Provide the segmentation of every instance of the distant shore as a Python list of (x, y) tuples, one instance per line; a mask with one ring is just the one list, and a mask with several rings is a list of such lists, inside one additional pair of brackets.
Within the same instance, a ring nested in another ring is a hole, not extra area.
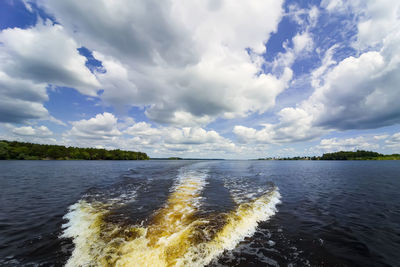
[(280, 158), (272, 157), (260, 158), (257, 160), (400, 160), (400, 154), (396, 154), (386, 155), (371, 151), (358, 150), (356, 151), (342, 151), (330, 153), (326, 153), (321, 156), (306, 156), (286, 157)]
[[(54, 145), (38, 144), (14, 141), (0, 140), (0, 160), (223, 160), (225, 159), (209, 158), (183, 158), (179, 157), (157, 158), (150, 158), (146, 153), (133, 151), (126, 151), (118, 149), (114, 150), (110, 150), (95, 148), (68, 147), (59, 145)], [(358, 150), (356, 151), (342, 151), (330, 153), (326, 153), (321, 156), (307, 156), (285, 157), (271, 157), (259, 158), (256, 160), (400, 160), (400, 154), (396, 154), (386, 155), (371, 151)]]

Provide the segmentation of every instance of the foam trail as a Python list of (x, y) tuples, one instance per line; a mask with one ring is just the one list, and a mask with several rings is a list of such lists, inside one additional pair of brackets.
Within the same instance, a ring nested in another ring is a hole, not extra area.
[(192, 244), (191, 236), (197, 223), (199, 223), (194, 216), (200, 206), (201, 192), (206, 182), (206, 174), (201, 172), (191, 171), (182, 173), (178, 178), (178, 182), (170, 196), (165, 207), (160, 210), (155, 214), (151, 223), (147, 228), (143, 229), (144, 234), (140, 237), (131, 242), (126, 243), (121, 247), (121, 251), (124, 256), (117, 261), (115, 266), (171, 266), (176, 265), (177, 260), (183, 256)]
[(238, 202), (237, 207), (229, 213), (206, 215), (199, 216), (202, 202), (201, 194), (206, 184), (207, 172), (198, 170), (190, 171), (183, 169), (176, 182), (165, 206), (154, 213), (148, 225), (146, 226), (116, 223), (108, 220), (109, 206), (98, 203), (89, 203), (82, 200), (72, 206), (65, 218), (69, 220), (63, 236), (73, 238), (75, 248), (66, 266), (205, 266), (226, 250), (230, 250), (236, 247), (245, 237), (253, 235), (260, 221), (265, 221), (276, 212), (275, 206), (279, 202), (280, 196), (277, 188), (270, 188), (259, 196), (248, 201)]
[[(114, 252), (109, 250), (110, 244), (105, 239), (99, 238), (109, 225), (105, 224), (104, 220), (111, 208), (121, 206), (126, 203), (134, 201), (136, 194), (136, 190), (130, 190), (127, 192), (123, 191), (119, 196), (115, 196), (115, 192), (111, 192), (112, 198), (108, 199), (104, 199), (105, 196), (96, 192), (94, 198), (99, 198), (103, 201), (96, 200), (90, 201), (84, 199), (77, 202), (69, 207), (69, 211), (64, 217), (68, 222), (62, 226), (64, 230), (61, 237), (66, 238), (72, 238), (75, 246), (71, 256), (66, 265), (67, 266), (92, 266), (94, 258), (95, 259), (103, 257)], [(114, 232), (120, 230), (119, 226), (112, 226)], [(84, 197), (89, 198), (94, 196), (89, 195)]]
[(260, 221), (264, 221), (268, 219), (277, 211), (275, 206), (280, 202), (280, 195), (276, 187), (273, 191), (269, 192), (249, 203), (244, 203), (239, 205), (236, 210), (227, 215), (225, 226), (217, 234), (213, 240), (207, 243), (200, 244), (188, 252), (185, 257), (179, 260), (179, 266), (203, 266), (211, 262), (216, 257), (223, 253), (226, 250), (231, 250), (235, 248), (237, 244), (245, 238), (253, 235), (256, 230), (257, 226)]
[[(75, 246), (75, 248), (71, 256), (66, 265), (67, 266), (90, 266), (92, 263), (94, 258), (97, 258), (105, 246), (104, 242), (102, 242), (96, 237), (100, 236), (100, 226), (104, 215), (106, 214), (107, 210), (103, 208), (97, 207), (83, 200), (69, 207), (69, 212), (63, 217), (70, 222), (63, 225), (64, 231), (61, 237), (68, 238), (72, 238)], [(93, 244), (90, 246), (86, 245), (88, 244)]]

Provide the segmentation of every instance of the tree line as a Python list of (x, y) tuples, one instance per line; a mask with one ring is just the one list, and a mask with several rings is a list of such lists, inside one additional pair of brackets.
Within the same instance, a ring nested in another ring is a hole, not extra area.
[(400, 154), (386, 155), (371, 151), (358, 150), (356, 151), (342, 151), (330, 153), (325, 153), (321, 156), (314, 156), (310, 157), (306, 156), (300, 157), (298, 156), (294, 157), (274, 158), (268, 157), (270, 158), (261, 158), (258, 160), (400, 160)]
[(61, 160), (148, 160), (149, 158), (147, 154), (142, 152), (124, 151), (119, 149), (111, 150), (92, 148), (67, 147), (59, 145), (47, 145), (30, 143), (13, 141), (0, 140), (0, 160), (42, 160), (46, 159)]
[(383, 155), (379, 153), (371, 151), (358, 150), (354, 152), (352, 151), (342, 151), (331, 153), (326, 153), (322, 155), (321, 160), (348, 160), (369, 159), (374, 159)]

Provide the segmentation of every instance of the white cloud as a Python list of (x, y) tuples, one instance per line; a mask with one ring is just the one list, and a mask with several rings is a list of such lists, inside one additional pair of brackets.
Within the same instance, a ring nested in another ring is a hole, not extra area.
[(377, 51), (371, 51), (363, 53), (358, 57), (349, 57), (340, 62), (325, 73), (322, 77), (323, 82), (322, 85), (316, 87), (314, 94), (307, 101), (302, 104), (302, 108), (315, 115), (315, 124), (330, 128), (343, 129), (354, 129), (375, 128), (394, 124), (400, 122), (400, 107), (398, 104), (400, 101), (400, 90), (397, 89), (400, 82), (400, 57), (398, 57), (400, 44), (400, 30), (395, 34), (388, 35), (382, 42), (382, 48)]
[[(400, 3), (396, 1), (372, 1), (356, 2), (351, 6), (359, 17), (357, 40), (355, 45), (361, 49), (368, 48), (365, 52), (361, 52), (360, 56), (346, 58), (331, 68), (318, 78), (323, 81), (320, 86), (316, 85), (315, 92), (307, 102), (303, 103), (303, 108), (315, 116), (315, 124), (330, 128), (343, 129), (354, 129), (375, 128), (400, 123), (400, 105), (400, 91), (398, 87), (400, 80), (400, 28)], [(379, 28), (368, 27), (368, 33), (362, 30), (366, 24), (375, 25)]]
[(24, 122), (30, 119), (40, 119), (55, 120), (48, 112), (43, 103), (49, 99), (46, 90), (49, 84), (64, 86), (74, 87), (82, 93), (90, 95), (96, 95), (96, 91), (100, 85), (95, 78), (85, 66), (86, 59), (77, 52), (78, 45), (72, 38), (68, 37), (60, 25), (51, 25), (47, 22), (43, 24), (40, 22), (34, 27), (25, 29), (13, 28), (3, 29), (0, 34), (0, 121), (5, 122)]
[[(386, 31), (382, 39), (380, 34), (367, 42), (370, 49), (360, 53), (360, 55), (348, 57), (336, 63), (333, 59), (334, 52), (339, 46), (335, 45), (326, 51), (321, 66), (311, 73), (314, 91), (310, 97), (292, 108), (284, 108), (279, 112), (280, 120), (277, 124), (268, 125), (265, 135), (269, 136), (268, 140), (277, 140), (277, 137), (287, 141), (306, 140), (331, 130), (366, 129), (371, 129), (400, 123), (400, 92), (399, 87), (400, 79), (400, 27)], [(382, 16), (375, 15), (382, 13), (382, 8), (388, 8), (387, 12), (392, 14), (392, 9), (399, 10), (400, 4), (396, 3), (391, 7), (385, 4), (379, 7), (369, 0), (364, 7), (360, 2), (358, 8), (365, 7), (361, 10), (357, 10), (359, 25), (367, 20), (383, 20)], [(392, 15), (387, 19), (396, 25), (400, 20), (399, 16), (394, 23)], [(362, 32), (358, 32), (358, 40), (362, 39)], [(380, 40), (380, 44), (376, 46), (375, 40)], [(341, 3), (335, 2), (334, 7)], [(378, 47), (374, 51), (371, 47)]]
[(388, 138), (390, 136), (385, 134), (383, 135), (377, 135), (373, 137), (375, 140), (383, 140)]
[(53, 133), (53, 132), (49, 130), (46, 126), (39, 126), (35, 127), (29, 126), (21, 126), (23, 127), (18, 127), (14, 128), (12, 132), (17, 135), (22, 136), (26, 136), (39, 137), (37, 138), (44, 137), (48, 137), (54, 134)]
[(46, 91), (46, 84), (42, 83), (35, 83), (29, 80), (18, 79), (10, 77), (10, 76), (0, 70), (0, 122), (22, 122), (28, 119), (37, 119), (50, 117), (49, 116), (48, 112), (42, 103), (48, 99)]
[(231, 151), (235, 149), (235, 145), (228, 139), (221, 136), (215, 131), (208, 131), (199, 127), (185, 127), (181, 128), (173, 127), (164, 127), (154, 128), (149, 123), (143, 122), (139, 122), (126, 129), (123, 133), (133, 136), (135, 141), (139, 144), (146, 145), (146, 146), (161, 149), (185, 151), (199, 151), (212, 150), (217, 151), (220, 149)]
[(338, 48), (338, 44), (331, 46), (325, 53), (321, 61), (321, 65), (316, 69), (311, 72), (311, 85), (315, 88), (317, 88), (321, 86), (323, 82), (322, 78), (324, 77), (331, 66), (336, 64), (338, 63), (334, 60), (333, 59), (333, 55), (334, 51)]
[[(187, 155), (239, 153), (261, 153), (267, 147), (315, 139), (332, 130), (365, 129), (376, 128), (400, 123), (400, 34), (400, 3), (396, 1), (360, 1), (322, 0), (321, 5), (324, 15), (336, 12), (355, 17), (344, 22), (343, 36), (349, 36), (349, 40), (333, 45), (329, 37), (315, 35), (320, 16), (320, 11), (315, 5), (303, 10), (297, 5), (290, 5), (285, 15), (282, 7), (283, 1), (266, 0), (230, 1), (173, 0), (160, 2), (155, 0), (121, 1), (37, 0), (38, 4), (52, 14), (59, 24), (42, 23), (27, 29), (7, 29), (0, 32), (0, 121), (18, 123), (36, 119), (57, 122), (46, 109), (44, 103), (49, 100), (46, 90), (50, 86), (62, 86), (73, 87), (86, 96), (96, 96), (99, 89), (103, 89), (100, 97), (105, 103), (113, 106), (120, 113), (122, 108), (140, 107), (153, 124), (126, 119), (118, 120), (116, 116), (106, 112), (89, 119), (71, 122), (71, 129), (62, 135), (66, 144), (150, 151), (165, 155)], [(299, 78), (310, 82), (314, 92), (305, 100), (292, 106), (281, 108), (277, 115), (278, 123), (262, 123), (259, 127), (236, 125), (233, 130), (238, 144), (205, 127), (217, 118), (230, 119), (263, 113), (274, 107), (277, 96), (290, 86), (293, 76), (292, 65), (298, 58), (322, 55), (321, 65), (310, 73)], [(265, 62), (265, 44), (283, 16), (288, 16), (297, 23), (298, 32), (284, 44), (284, 50), (271, 62)], [(338, 138), (322, 139), (319, 149), (356, 149), (375, 148), (377, 143), (397, 147), (396, 136), (377, 135), (373, 138), (360, 137), (343, 139)], [(85, 65), (86, 58), (80, 55), (76, 49), (82, 46), (94, 51), (93, 56), (102, 62), (106, 72), (90, 72)], [(37, 135), (46, 136), (46, 131), (36, 126), (9, 128), (14, 137), (27, 138)], [(357, 50), (352, 57), (343, 58), (343, 46), (349, 44)], [(36, 7), (27, 1), (23, 1), (29, 10)], [(272, 73), (263, 73), (263, 69), (272, 69)], [(352, 30), (357, 30), (357, 34), (351, 38)]]
[(39, 22), (35, 27), (25, 29), (13, 28), (2, 30), (0, 34), (0, 41), (2, 45), (0, 48), (0, 56), (1, 60), (0, 67), (3, 72), (16, 79), (22, 79), (29, 80), (36, 83), (47, 83), (59, 86), (63, 86), (72, 87), (84, 94), (95, 96), (100, 85), (93, 74), (85, 67), (86, 58), (80, 55), (77, 49), (79, 46), (74, 40), (65, 33), (63, 26), (59, 25), (52, 25), (48, 22), (43, 23)]
[(162, 133), (159, 129), (151, 127), (152, 126), (148, 123), (144, 122), (139, 122), (127, 128), (124, 132), (124, 133), (135, 136), (152, 136), (161, 135)]
[[(71, 1), (39, 1), (49, 12), (53, 13), (74, 38), (87, 47), (95, 51), (94, 56), (102, 61), (107, 73), (97, 75), (104, 91), (102, 97), (104, 101), (116, 107), (129, 106), (140, 106), (146, 108), (146, 115), (155, 122), (189, 126), (204, 125), (218, 117), (229, 118), (244, 116), (255, 112), (262, 113), (274, 106), (276, 96), (287, 87), (292, 75), (291, 69), (287, 69), (282, 76), (267, 74), (258, 75), (264, 60), (261, 55), (265, 50), (265, 44), (271, 33), (275, 31), (283, 13), (282, 2), (273, 0), (263, 1), (254, 0), (237, 3), (233, 1), (222, 1), (212, 4), (207, 1), (192, 1), (174, 0), (161, 3), (157, 1), (110, 1)], [(250, 56), (245, 49), (250, 49)]]
[[(382, 87), (385, 83), (382, 79), (382, 74), (384, 74), (385, 62), (384, 58), (377, 52), (371, 52), (363, 53), (359, 58), (351, 57), (347, 58), (329, 71), (323, 78), (324, 82), (322, 86), (316, 88), (312, 96), (302, 104), (302, 107), (314, 116), (315, 124), (325, 126), (329, 128), (347, 129), (362, 128), (373, 128), (380, 124), (384, 125), (385, 121), (384, 114), (387, 110), (387, 103), (383, 103), (386, 94), (393, 94), (394, 98), (400, 97), (396, 92), (393, 85)], [(378, 98), (373, 95), (382, 90), (382, 98)]]
[(365, 3), (357, 3), (354, 7), (355, 10), (361, 7), (364, 7), (362, 19), (358, 25), (358, 31), (357, 40), (354, 45), (356, 48), (365, 49), (378, 46), (379, 48), (383, 39), (392, 34), (398, 34), (400, 26), (400, 21), (399, 17), (400, 11), (400, 5), (399, 1), (393, 0), (388, 0), (374, 1), (370, 0)]
[[(294, 131), (285, 131), (294, 140), (298, 139), (299, 131), (313, 133), (324, 133), (319, 129), (323, 128), (327, 130), (334, 129), (344, 130), (349, 129), (365, 129), (382, 127), (400, 122), (400, 106), (396, 103), (400, 103), (400, 92), (397, 87), (400, 81), (400, 65), (395, 65), (394, 69), (390, 67), (391, 63), (378, 52), (371, 51), (363, 54), (359, 58), (351, 57), (347, 58), (318, 77), (314, 76), (313, 83), (316, 87), (313, 94), (296, 108), (285, 108), (280, 113), (281, 121), (273, 127), (278, 129), (285, 125)], [(323, 73), (324, 65), (315, 71)], [(296, 116), (295, 120), (289, 119)], [(305, 122), (299, 125), (299, 121)]]
[(371, 150), (378, 149), (379, 145), (375, 143), (373, 143), (369, 141), (364, 137), (363, 136), (359, 136), (359, 137), (343, 139), (336, 138), (326, 139), (322, 139), (317, 147), (325, 152), (347, 151), (364, 150)]
[(344, 11), (345, 7), (345, 3), (341, 0), (322, 0), (320, 5), (326, 9), (331, 12), (336, 11)]
[(301, 29), (292, 39), (293, 46), (289, 48), (289, 41), (287, 40), (282, 44), (286, 51), (279, 53), (271, 63), (267, 62), (267, 65), (271, 65), (274, 73), (276, 72), (278, 73), (283, 70), (281, 69), (290, 68), (297, 59), (307, 57), (312, 50), (314, 46), (314, 41), (311, 33), (310, 32), (311, 28), (315, 27), (318, 20), (319, 14), (318, 8), (315, 6), (313, 6), (308, 9), (302, 9), (295, 5), (289, 5), (289, 12), (287, 15), (299, 25)]
[(217, 132), (213, 131), (207, 131), (201, 128), (195, 128), (185, 127), (181, 129), (175, 128), (168, 132), (168, 134), (165, 140), (166, 143), (175, 144), (193, 144), (214, 143), (218, 143), (219, 141), (223, 141), (223, 139)]
[(28, 11), (32, 13), (33, 12), (33, 8), (32, 7), (30, 2), (29, 4), (29, 0), (22, 0), (23, 3), (25, 7)]
[(363, 1), (359, 0), (353, 1), (331, 0), (323, 0), (320, 5), (329, 12), (343, 13), (352, 14), (352, 15), (357, 23), (357, 38), (353, 45), (355, 48), (365, 52), (371, 49), (379, 49), (382, 45), (382, 40), (391, 34), (395, 34), (399, 31), (400, 23), (399, 17), (400, 11), (400, 3), (395, 0), (380, 0), (382, 1), (367, 0)]
[(36, 143), (45, 144), (57, 144), (56, 135), (49, 129), (43, 125), (23, 126), (17, 127), (10, 123), (0, 123), (0, 140), (10, 140), (15, 141)]
[(71, 122), (72, 126), (71, 130), (70, 130), (63, 135), (67, 140), (74, 139), (86, 139), (93, 140), (97, 142), (108, 141), (114, 140), (118, 136), (122, 134), (117, 127), (117, 118), (112, 114), (106, 112), (102, 114), (98, 114), (94, 117), (90, 119)]
[(35, 135), (35, 130), (30, 126), (24, 126), (26, 127), (22, 127), (16, 128), (12, 132), (18, 135), (29, 136)]
[(316, 26), (320, 13), (320, 12), (317, 6), (312, 6), (307, 9), (305, 8), (301, 8), (296, 4), (290, 4), (288, 8), (289, 9), (287, 14), (291, 19), (304, 28), (303, 31), (307, 31), (310, 27), (312, 27)]
[(6, 98), (5, 97), (0, 99), (0, 121), (5, 122), (22, 122), (28, 119), (43, 119), (48, 118), (48, 112), (46, 108), (40, 103), (36, 103), (31, 101), (26, 101), (18, 99)]
[[(292, 66), (296, 59), (304, 57), (312, 50), (313, 46), (313, 39), (308, 31), (304, 31), (295, 35), (292, 39), (293, 44), (293, 48), (289, 48), (287, 44), (284, 42), (285, 51), (278, 54), (272, 63), (273, 72), (279, 72), (283, 69), (287, 72), (291, 66)], [(292, 77), (290, 75), (290, 80)], [(292, 75), (292, 72), (289, 73)]]
[(182, 128), (172, 127), (153, 127), (150, 123), (144, 122), (133, 123), (129, 118), (124, 122), (118, 122), (116, 117), (110, 113), (103, 113), (87, 120), (83, 120), (72, 122), (72, 129), (63, 134), (63, 142), (68, 145), (75, 145), (91, 147), (119, 148), (129, 150), (137, 150), (159, 155), (167, 156), (179, 154), (190, 155), (194, 157), (210, 157), (210, 155), (227, 155), (227, 153), (231, 153), (237, 149), (234, 143), (230, 140), (223, 137), (213, 130), (209, 131), (198, 127), (186, 127)]
[(325, 131), (323, 129), (316, 127), (311, 130), (312, 126), (312, 117), (307, 114), (304, 110), (293, 108), (284, 108), (278, 114), (280, 119), (279, 123), (273, 124), (263, 124), (263, 128), (259, 130), (242, 126), (235, 126), (233, 131), (240, 142), (249, 143), (255, 142), (256, 143), (286, 143), (304, 141), (310, 140), (322, 135)]
[(294, 50), (294, 52), (297, 54), (303, 51), (310, 51), (313, 47), (313, 41), (309, 33), (307, 32), (305, 32), (301, 34), (297, 34), (294, 38), (293, 36)]
[[(393, 134), (389, 139), (385, 141), (386, 147), (394, 149), (400, 149), (400, 132)], [(399, 152), (398, 150), (397, 153)]]
[(40, 126), (35, 128), (36, 134), (36, 135), (45, 137), (53, 135), (53, 132), (49, 130), (46, 126)]

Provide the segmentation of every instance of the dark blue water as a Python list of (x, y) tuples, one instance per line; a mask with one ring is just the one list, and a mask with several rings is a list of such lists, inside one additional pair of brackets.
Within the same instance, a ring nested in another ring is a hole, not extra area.
[(400, 161), (166, 161), (0, 161), (0, 266), (63, 266), (70, 258), (75, 246), (72, 238), (62, 238), (63, 224), (69, 222), (63, 217), (69, 212), (68, 208), (79, 200), (105, 202), (116, 199), (106, 220), (127, 224), (146, 224), (154, 213), (164, 206), (182, 170), (207, 171), (206, 184), (201, 192), (202, 207), (197, 213), (224, 214), (235, 208), (235, 196), (252, 197), (265, 188), (277, 186), (281, 197), (277, 212), (266, 221), (260, 222), (255, 233), (238, 244), (234, 249), (226, 251), (211, 262), (212, 266), (400, 266)]

